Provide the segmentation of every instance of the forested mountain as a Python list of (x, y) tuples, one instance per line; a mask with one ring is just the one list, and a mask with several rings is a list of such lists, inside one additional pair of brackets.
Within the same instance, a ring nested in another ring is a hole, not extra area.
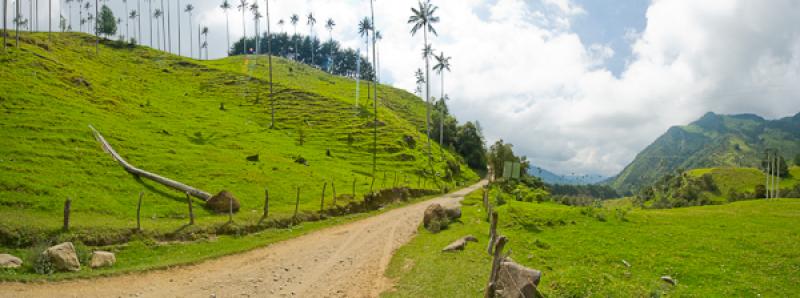
[(645, 185), (652, 184), (665, 175), (682, 170), (713, 167), (759, 167), (767, 149), (777, 149), (786, 160), (793, 160), (796, 155), (800, 153), (800, 113), (793, 116), (775, 120), (767, 120), (754, 114), (728, 115), (721, 115), (709, 112), (697, 121), (685, 126), (676, 126), (671, 128), (640, 153), (636, 157), (618, 176), (612, 180), (611, 185), (621, 193), (630, 193)]

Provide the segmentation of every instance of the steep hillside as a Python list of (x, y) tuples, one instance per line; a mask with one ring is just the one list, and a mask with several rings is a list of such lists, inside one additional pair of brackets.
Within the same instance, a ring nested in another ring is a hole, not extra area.
[[(80, 34), (54, 34), (54, 44), (48, 48), (46, 34), (23, 35), (21, 48), (0, 56), (0, 168), (0, 231), (5, 241), (40, 232), (46, 234), (59, 230), (64, 199), (72, 198), (74, 234), (89, 234), (101, 230), (128, 231), (134, 226), (138, 193), (145, 191), (142, 226), (156, 233), (170, 233), (180, 229), (187, 221), (185, 196), (151, 182), (134, 179), (101, 150), (87, 126), (94, 125), (124, 158), (136, 166), (211, 192), (230, 190), (242, 204), (242, 211), (234, 216), (234, 222), (257, 222), (263, 208), (265, 188), (269, 190), (271, 218), (291, 217), (298, 189), (301, 213), (318, 211), (323, 183), (328, 183), (324, 208), (332, 208), (332, 187), (335, 183), (339, 205), (345, 204), (354, 190), (358, 198), (371, 189), (390, 188), (393, 184), (436, 189), (478, 179), (476, 175), (449, 152), (442, 156), (434, 143), (434, 174), (430, 172), (423, 133), (425, 104), (412, 94), (383, 85), (380, 90), (376, 178), (372, 186), (372, 110), (365, 91), (361, 91), (360, 108), (355, 108), (355, 81), (342, 77), (337, 77), (292, 61), (274, 58), (275, 79), (275, 128), (271, 130), (271, 102), (268, 96), (266, 57), (234, 57), (212, 61), (198, 61), (148, 49), (109, 42), (101, 44), (99, 57), (95, 55), (93, 38)], [(198, 226), (225, 223), (228, 217), (195, 207)], [(257, 161), (247, 160), (257, 155)]]
[(652, 184), (666, 174), (682, 169), (717, 167), (758, 167), (766, 148), (777, 148), (787, 161), (792, 160), (796, 154), (800, 153), (800, 112), (794, 116), (776, 120), (766, 120), (758, 116), (749, 114), (737, 115), (720, 115), (708, 113), (700, 119), (686, 126), (677, 126), (670, 129), (640, 153), (636, 157), (610, 184), (622, 193), (632, 192), (645, 185)]

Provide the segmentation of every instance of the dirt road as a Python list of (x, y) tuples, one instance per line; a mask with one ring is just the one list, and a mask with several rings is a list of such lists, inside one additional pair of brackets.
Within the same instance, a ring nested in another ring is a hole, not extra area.
[(96, 279), (36, 284), (0, 283), (0, 297), (336, 297), (374, 297), (390, 287), (392, 283), (383, 276), (394, 252), (413, 237), (421, 221), (424, 209), (433, 202), (448, 204), (456, 202), (468, 193), (482, 186), (485, 181), (465, 189), (431, 200), (392, 210), (379, 215), (343, 225), (331, 227), (299, 237), (240, 254), (213, 260), (194, 265), (151, 272)]

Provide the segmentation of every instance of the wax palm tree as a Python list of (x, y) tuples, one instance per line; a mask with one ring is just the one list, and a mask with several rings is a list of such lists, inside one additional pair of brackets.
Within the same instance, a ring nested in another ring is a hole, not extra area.
[[(446, 57), (442, 51), (439, 56), (434, 56), (437, 62), (433, 68), (441, 78), (441, 94), (440, 99), (444, 105), (445, 104), (444, 83), (444, 71), (451, 72), (450, 65), (451, 67), (450, 61), (451, 57)], [(444, 146), (443, 139), (443, 133), (444, 125), (443, 127), (444, 119), (444, 109), (440, 109), (440, 139), (439, 137), (440, 150)]]
[(258, 54), (259, 52), (259, 21), (261, 17), (263, 17), (264, 16), (260, 14), (259, 9), (260, 8), (257, 2), (252, 3), (249, 8), (253, 16), (254, 21), (255, 45), (255, 53)]
[(328, 70), (330, 73), (333, 65), (333, 58), (334, 60), (333, 53), (334, 48), (333, 46), (332, 31), (336, 25), (336, 24), (332, 18), (329, 18), (326, 23), (325, 27), (329, 32), (329, 41), (330, 43), (329, 64)]
[(201, 31), (201, 34), (204, 38), (204, 40), (202, 48), (204, 48), (206, 51), (206, 60), (208, 60), (208, 38), (209, 28), (206, 26), (204, 26)]
[(271, 25), (269, 5), (269, 0), (265, 0), (266, 5), (266, 9), (265, 11), (266, 15), (267, 27), (267, 42), (268, 48), (267, 50), (268, 54), (269, 74), (269, 82), (270, 90), (269, 97), (270, 95), (271, 116), (271, 120), (270, 129), (274, 128), (275, 122), (275, 110), (273, 94), (273, 79), (272, 56), (272, 52), (271, 43), (272, 39), (271, 34)]
[(182, 44), (181, 33), (181, 7), (180, 0), (176, 0), (177, 16), (177, 35), (178, 39), (177, 46), (178, 52), (177, 52), (179, 56), (182, 55), (181, 44)]
[(378, 46), (378, 44), (383, 38), (381, 31), (375, 30), (374, 34), (375, 44), (373, 45), (376, 52), (377, 57), (375, 62), (376, 76), (376, 82), (380, 82), (380, 54)]
[(192, 27), (193, 29), (192, 22), (192, 15), (194, 8), (195, 7), (191, 4), (187, 4), (184, 10), (184, 12), (188, 13), (189, 15), (189, 20), (190, 26), (188, 27), (190, 39), (190, 53), (189, 57), (193, 57), (193, 40)]
[(228, 0), (224, 0), (220, 7), (224, 12), (226, 17), (226, 26), (227, 46), (226, 53), (229, 53), (231, 45), (230, 44), (230, 40), (229, 19), (229, 11), (231, 8), (231, 6)]
[(160, 9), (157, 8), (154, 12), (153, 17), (155, 18), (156, 22), (156, 27), (157, 43), (157, 47), (160, 51), (162, 46), (161, 41), (161, 32), (158, 26), (158, 22), (161, 17), (162, 17), (163, 13)]
[(8, 11), (8, 7), (7, 0), (3, 0), (3, 47), (4, 51), (6, 50), (7, 46), (7, 40), (8, 30), (7, 23)]
[(285, 33), (284, 24), (285, 26), (285, 21), (282, 19), (280, 19), (277, 24), (281, 27), (282, 34), (283, 33)]
[[(369, 55), (369, 41), (370, 31), (372, 28), (370, 19), (366, 17), (364, 17), (359, 23), (358, 27), (358, 31), (361, 36), (365, 38), (365, 42), (367, 58)], [(367, 98), (370, 98), (371, 94), (371, 88), (370, 84), (367, 84), (368, 90), (367, 94)]]
[[(72, 21), (72, 2), (75, 0), (65, 0), (65, 4), (66, 3), (68, 7), (68, 10), (67, 23), (70, 24), (66, 27), (70, 27), (72, 24), (71, 19)], [(8, 0), (3, 0), (6, 1)]]
[[(377, 133), (378, 121), (377, 98), (378, 91), (377, 76), (377, 68), (375, 68), (377, 64), (376, 51), (376, 34), (373, 34), (373, 50), (372, 54), (373, 58), (373, 65), (375, 69), (376, 79), (373, 80), (374, 87), (373, 102), (373, 112), (374, 117), (373, 130), (373, 159), (372, 170), (373, 178), (376, 173), (377, 159)], [(377, 29), (376, 28), (373, 0), (370, 0), (371, 20), (371, 28), (374, 33)]]
[[(138, 13), (137, 10), (134, 10), (130, 11), (128, 18), (131, 19), (135, 19), (138, 17)], [(138, 43), (139, 35), (140, 34), (135, 33), (131, 36), (136, 36), (136, 37)], [(134, 32), (136, 32), (136, 28), (134, 28)]]
[(416, 83), (416, 92), (421, 99), (422, 97), (422, 89), (421, 85), (425, 83), (425, 79), (424, 74), (422, 70), (418, 68), (416, 72), (415, 71)]
[(311, 48), (311, 64), (313, 67), (314, 63), (315, 49), (315, 45), (313, 35), (313, 29), (317, 21), (313, 15), (313, 13), (309, 13), (307, 17), (307, 25), (309, 25), (310, 29), (309, 39), (312, 41), (310, 42)]
[(431, 51), (428, 42), (428, 32), (438, 35), (433, 25), (439, 22), (439, 17), (435, 16), (435, 12), (439, 8), (431, 4), (429, 0), (425, 0), (424, 2), (420, 0), (418, 8), (412, 8), (412, 14), (409, 18), (408, 23), (413, 25), (411, 31), (411, 35), (414, 36), (421, 28), (423, 32), (425, 49), (424, 48), (425, 72), (426, 81), (425, 79), (426, 91), (425, 97), (426, 107), (426, 128), (428, 139), (428, 149), (429, 163), (432, 167), (432, 159), (430, 133), (431, 110), (430, 95), (429, 72), (430, 68), (429, 59)]
[(294, 59), (297, 60), (298, 58), (297, 54), (298, 50), (298, 46), (297, 29), (297, 24), (299, 21), (299, 17), (297, 14), (293, 14), (290, 19), (290, 21), (294, 27), (294, 34), (295, 44), (294, 51), (295, 49)]
[[(126, 20), (126, 27), (125, 34), (123, 34), (126, 36), (130, 34), (129, 29), (129, 21), (127, 17)], [(128, 8), (128, 1), (126, 0), (122, 0), (125, 5), (125, 15), (123, 16), (127, 16), (128, 14), (129, 9)], [(124, 35), (123, 37), (124, 40)]]
[(246, 12), (248, 8), (248, 4), (247, 0), (240, 0), (240, 4), (236, 7), (242, 11), (243, 25), (243, 31), (242, 54), (245, 55), (247, 54), (246, 45), (247, 37), (246, 32), (246, 28), (245, 19), (246, 21), (245, 12)]
[(163, 51), (168, 51), (167, 34), (166, 19), (165, 14), (166, 12), (164, 6), (164, 0), (161, 0), (161, 10), (160, 8), (161, 14), (161, 36), (159, 37), (161, 40), (163, 42), (161, 46)]
[(146, 0), (148, 4), (148, 8), (149, 24), (149, 32), (150, 30), (149, 39), (150, 46), (152, 49), (153, 45), (153, 16), (152, 1), (155, 1), (153, 0)]

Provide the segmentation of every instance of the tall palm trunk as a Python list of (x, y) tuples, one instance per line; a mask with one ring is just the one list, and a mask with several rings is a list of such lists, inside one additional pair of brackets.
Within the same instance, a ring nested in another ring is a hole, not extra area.
[(245, 14), (246, 10), (246, 6), (242, 8), (243, 22), (243, 43), (242, 48), (243, 46), (243, 53), (241, 54), (245, 55), (247, 54), (246, 39), (247, 39), (246, 30), (246, 24), (245, 20), (246, 20)]
[(271, 109), (271, 123), (270, 128), (274, 128), (275, 120), (275, 108), (273, 96), (273, 78), (272, 61), (271, 34), (269, 6), (269, 0), (266, 0), (266, 9), (267, 31), (267, 46), (269, 70), (270, 101)]
[[(373, 178), (376, 173), (377, 135), (378, 120), (377, 103), (377, 93), (378, 89), (377, 82), (377, 70), (375, 69), (375, 74), (376, 78), (372, 80), (374, 85), (373, 104), (374, 112), (373, 135)], [(375, 21), (374, 9), (372, 0), (370, 0), (371, 16), (372, 28), (373, 32), (372, 36), (373, 50), (372, 54), (373, 56), (373, 68), (375, 68), (377, 64), (376, 61), (376, 36), (375, 32), (377, 32)]]
[(96, 54), (99, 55), (99, 39), (98, 24), (97, 22), (99, 17), (99, 13), (98, 15), (99, 10), (98, 3), (99, 5), (99, 0), (95, 0), (95, 18), (94, 16), (95, 21), (94, 25), (94, 29), (96, 40)]
[(171, 37), (171, 12), (170, 14), (171, 9), (169, 5), (169, 0), (166, 7), (167, 11), (167, 33), (168, 47), (171, 54), (172, 52), (172, 41), (173, 41)]
[(141, 12), (142, 14), (141, 7), (141, 0), (137, 0), (137, 21), (138, 25), (137, 40), (138, 45), (140, 45), (142, 44), (142, 40), (141, 36), (142, 34), (141, 27)]
[[(430, 91), (429, 74), (430, 70), (429, 63), (429, 56), (427, 53), (425, 56), (425, 61), (426, 91), (425, 95), (426, 107), (426, 131), (428, 151), (429, 166), (433, 169), (432, 158), (431, 135), (430, 130), (431, 114)], [(424, 44), (426, 48), (428, 46), (427, 37), (427, 28), (424, 28), (423, 32), (424, 36)]]
[(16, 41), (16, 47), (19, 48), (19, 30), (20, 10), (20, 1), (18, 0), (16, 2), (15, 16), (14, 20), (17, 20), (15, 21)]
[(229, 54), (230, 49), (231, 51), (230, 39), (229, 20), (229, 14), (227, 10), (225, 11), (226, 19), (226, 39), (227, 43), (226, 54)]
[(148, 14), (149, 18), (149, 32), (150, 30), (149, 39), (150, 47), (153, 48), (153, 22), (152, 17), (153, 13), (152, 8), (152, 1), (155, 1), (153, 0), (148, 0), (148, 6), (149, 10)]
[(189, 30), (190, 42), (190, 53), (189, 57), (192, 58), (193, 58), (193, 35), (191, 31), (193, 26), (192, 23), (192, 15), (193, 14), (189, 13), (190, 17), (189, 21), (190, 25), (188, 29)]
[(8, 36), (7, 19), (8, 11), (7, 0), (3, 0), (3, 47), (4, 51), (6, 50), (7, 46), (7, 34)]
[[(365, 53), (367, 58), (367, 63), (369, 60), (369, 55), (370, 51), (369, 42), (369, 29), (366, 30), (367, 37), (366, 35), (365, 39), (366, 51)], [(368, 100), (371, 96), (371, 84), (365, 79), (368, 90), (367, 94), (367, 98)]]
[(164, 4), (163, 0), (161, 0), (161, 13), (162, 11), (161, 20), (161, 24), (162, 26), (160, 40), (163, 41), (162, 46), (162, 50), (166, 51), (167, 50), (166, 29), (166, 17), (164, 16), (165, 12), (164, 8)]
[(52, 0), (48, 0), (48, 38), (49, 42), (52, 42)]
[[(442, 159), (444, 159), (443, 150), (444, 145), (443, 140), (443, 133), (444, 113), (444, 108), (440, 109), (440, 137), (439, 135), (440, 152), (442, 155)], [(441, 70), (441, 93), (440, 100), (443, 104), (443, 106), (446, 105), (446, 104), (444, 96), (444, 70)]]
[(182, 55), (181, 48), (181, 42), (182, 44), (181, 35), (181, 19), (180, 17), (181, 13), (181, 9), (180, 0), (177, 0), (177, 28), (178, 40), (177, 44), (178, 54), (179, 56)]

